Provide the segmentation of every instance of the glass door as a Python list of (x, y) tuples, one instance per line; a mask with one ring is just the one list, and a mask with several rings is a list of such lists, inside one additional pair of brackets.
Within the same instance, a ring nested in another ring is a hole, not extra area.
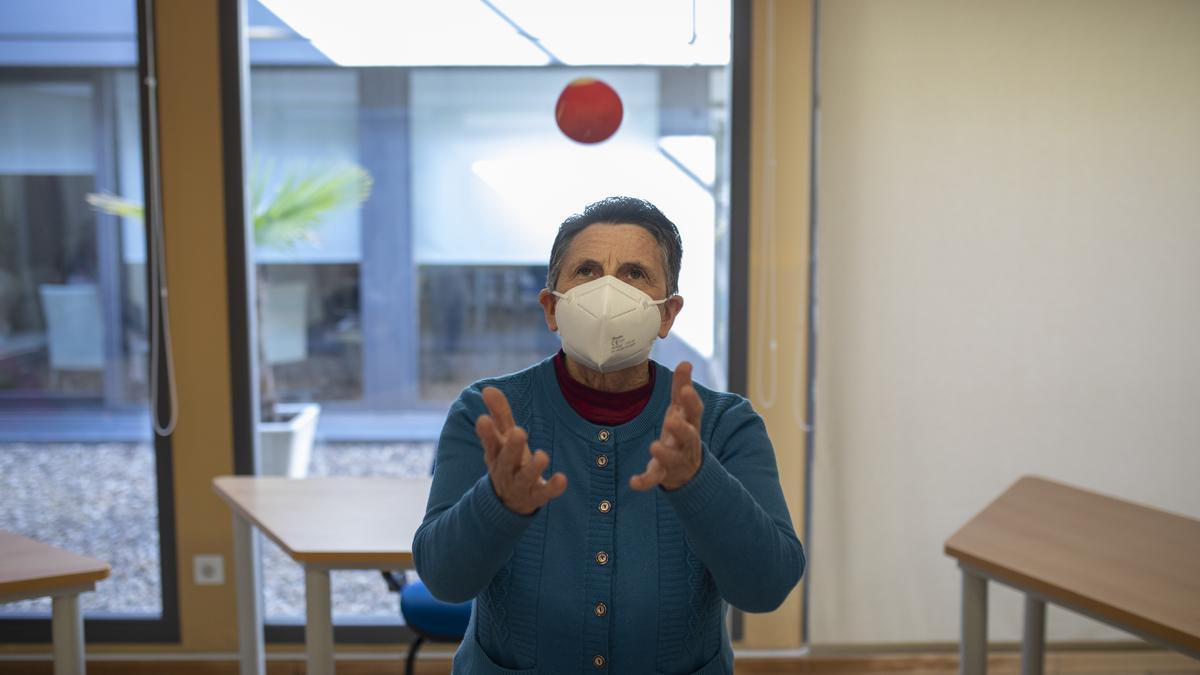
[[(167, 639), (175, 629), (173, 549), (168, 514), (159, 510), (169, 499), (168, 445), (151, 434), (146, 249), (142, 218), (121, 205), (142, 203), (143, 160), (137, 69), (137, 15), (134, 0), (16, 0), (0, 6), (0, 182), (0, 527), (110, 563), (113, 575), (80, 598), (87, 619), (105, 624), (87, 628), (89, 639)], [(0, 632), (19, 638), (48, 634), (49, 598), (0, 605)]]

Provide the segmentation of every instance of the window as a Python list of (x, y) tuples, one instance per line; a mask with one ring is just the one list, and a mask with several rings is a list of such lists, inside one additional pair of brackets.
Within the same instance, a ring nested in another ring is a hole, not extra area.
[[(113, 215), (111, 197), (142, 202), (142, 150), (138, 92), (136, 11), (133, 0), (97, 2), (26, 0), (0, 4), (0, 181), (0, 495), (0, 527), (109, 562), (113, 575), (80, 599), (87, 618), (119, 618), (140, 636), (166, 635), (174, 621), (173, 542), (160, 514), (167, 445), (153, 437), (149, 417), (149, 364), (145, 240), (141, 218)], [(17, 620), (49, 617), (49, 598), (0, 605), (5, 634), (18, 635), (34, 624)], [(89, 637), (117, 633), (89, 628)]]
[[(652, 357), (670, 366), (690, 359), (700, 382), (725, 387), (728, 194), (730, 4), (714, 0), (652, 8), (628, 1), (606, 3), (588, 16), (571, 16), (582, 9), (555, 2), (362, 3), (350, 14), (342, 6), (266, 0), (249, 4), (251, 138), (248, 179), (254, 212), (264, 409), (270, 430), (298, 421), (316, 426), (290, 434), (316, 438), (297, 461), (293, 444), (260, 436), (262, 467), (294, 474), (428, 474), (445, 410), (465, 385), (481, 378), (524, 368), (556, 352), (559, 338), (547, 330), (537, 301), (556, 229), (566, 216), (607, 195), (625, 194), (649, 198), (680, 227), (685, 249), (679, 290), (687, 302), (669, 339), (658, 342)], [(625, 110), (619, 131), (603, 144), (583, 145), (566, 138), (555, 124), (555, 102), (566, 84), (580, 77), (599, 78), (617, 90)], [(334, 573), (334, 611), (343, 621), (398, 622), (398, 610), (376, 573)], [(303, 612), (302, 575), (281, 552), (265, 546), (266, 614), (275, 623), (297, 621)], [(312, 201), (303, 226), (273, 236), (272, 205), (303, 201), (300, 187), (337, 198)]]

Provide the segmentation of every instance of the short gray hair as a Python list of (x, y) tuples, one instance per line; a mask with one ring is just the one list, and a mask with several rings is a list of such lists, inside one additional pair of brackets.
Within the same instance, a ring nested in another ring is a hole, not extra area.
[(643, 228), (654, 237), (661, 251), (667, 280), (668, 297), (677, 294), (682, 254), (682, 243), (677, 227), (660, 210), (647, 200), (623, 196), (612, 196), (587, 205), (582, 212), (570, 215), (560, 226), (552, 247), (547, 277), (547, 289), (555, 291), (566, 252), (575, 236), (592, 224), (632, 224)]

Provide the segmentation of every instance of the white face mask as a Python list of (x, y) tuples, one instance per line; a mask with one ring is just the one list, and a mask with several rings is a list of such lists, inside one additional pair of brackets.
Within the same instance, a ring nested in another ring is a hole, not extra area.
[(555, 316), (564, 351), (578, 362), (601, 373), (609, 373), (643, 362), (648, 358), (653, 341), (657, 336), (662, 320), (658, 306), (667, 300), (656, 301), (642, 291), (612, 276), (604, 276), (571, 289), (567, 293), (553, 292), (561, 301), (556, 304)]

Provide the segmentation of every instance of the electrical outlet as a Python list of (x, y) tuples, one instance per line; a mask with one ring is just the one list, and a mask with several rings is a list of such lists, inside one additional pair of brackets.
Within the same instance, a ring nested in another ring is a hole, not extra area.
[(225, 583), (224, 564), (224, 559), (222, 555), (195, 555), (193, 559), (194, 571), (194, 584), (199, 585), (221, 585)]

